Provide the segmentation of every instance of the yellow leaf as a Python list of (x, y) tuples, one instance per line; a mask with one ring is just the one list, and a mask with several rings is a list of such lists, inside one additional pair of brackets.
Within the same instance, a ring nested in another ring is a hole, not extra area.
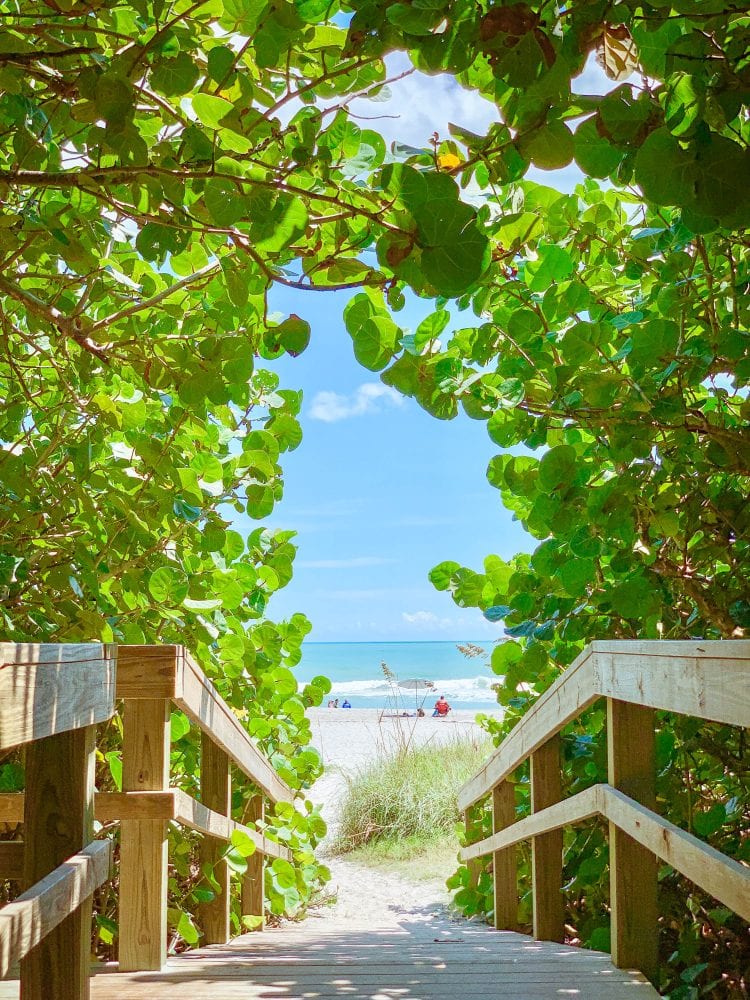
[(445, 153), (438, 156), (437, 161), (438, 165), (441, 169), (450, 170), (460, 165), (461, 161), (454, 153)]

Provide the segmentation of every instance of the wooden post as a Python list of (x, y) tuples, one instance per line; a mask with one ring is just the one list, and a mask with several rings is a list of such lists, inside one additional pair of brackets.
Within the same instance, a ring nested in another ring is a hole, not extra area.
[[(493, 853), (494, 907), (494, 925), (496, 929), (513, 930), (517, 928), (518, 903), (516, 845)], [(507, 779), (493, 789), (493, 832), (498, 832), (515, 823), (515, 785)]]
[[(215, 882), (219, 884), (219, 891), (212, 901), (200, 905), (200, 918), (206, 944), (222, 944), (228, 942), (230, 935), (230, 894), (229, 869), (226, 861), (222, 859), (226, 849), (226, 842), (206, 836), (200, 844), (200, 867), (211, 866)], [(209, 735), (203, 733), (201, 743), (201, 774), (200, 778), (201, 800), (205, 806), (226, 816), (231, 815), (231, 792), (229, 759), (225, 751), (214, 744)]]
[[(28, 745), (26, 751), (26, 790), (24, 810), (25, 840), (23, 879), (26, 887), (33, 885), (93, 840), (94, 770), (95, 764), (95, 727), (89, 726), (43, 739)], [(91, 897), (70, 915), (21, 961), (21, 996), (26, 1000), (88, 1000), (91, 945)]]
[[(562, 830), (555, 830), (532, 838), (533, 932), (536, 939), (560, 942), (564, 941), (564, 898), (562, 892), (562, 853), (563, 835)], [(530, 756), (531, 789), (531, 812), (537, 812), (561, 800), (560, 737), (555, 735)]]
[[(637, 969), (653, 982), (658, 973), (658, 957), (657, 860), (655, 855), (610, 823), (609, 827), (612, 959), (618, 968)], [(654, 709), (612, 699), (607, 699), (608, 776), (610, 784), (647, 808), (654, 809), (655, 805)]]
[[(166, 962), (167, 940), (167, 822), (162, 820), (128, 819), (121, 822), (119, 967), (121, 971), (152, 971), (161, 969)], [(124, 710), (123, 791), (155, 791), (168, 789), (170, 753), (170, 720), (169, 703), (165, 698), (126, 700)]]
[[(475, 889), (478, 884), (484, 862), (482, 858), (472, 858), (466, 862), (469, 875), (467, 888)], [(475, 804), (466, 809), (465, 815), (465, 823), (467, 834), (467, 844), (472, 842), (469, 838), (469, 833), (472, 826), (476, 820), (478, 806)]]
[[(261, 916), (261, 923), (254, 929), (260, 931), (265, 928), (265, 912), (264, 889), (265, 857), (260, 851), (256, 851), (248, 860), (248, 867), (242, 882), (241, 905), (242, 916)], [(254, 823), (263, 822), (265, 815), (264, 797), (261, 793), (250, 799), (247, 816), (247, 820)]]

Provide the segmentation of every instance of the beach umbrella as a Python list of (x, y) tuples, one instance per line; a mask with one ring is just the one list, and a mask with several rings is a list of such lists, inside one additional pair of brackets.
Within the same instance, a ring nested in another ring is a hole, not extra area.
[(424, 679), (409, 679), (397, 682), (399, 688), (417, 691), (430, 689), (435, 687), (434, 682)]

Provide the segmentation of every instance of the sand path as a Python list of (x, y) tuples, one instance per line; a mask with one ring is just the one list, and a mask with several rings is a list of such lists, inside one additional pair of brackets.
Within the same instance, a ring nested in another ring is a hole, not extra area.
[(327, 847), (336, 829), (340, 805), (347, 786), (347, 776), (352, 777), (380, 752), (394, 752), (406, 738), (414, 745), (440, 745), (471, 734), (482, 735), (471, 711), (453, 713), (447, 721), (428, 717), (419, 719), (378, 719), (379, 713), (373, 710), (343, 710), (313, 709), (308, 712), (312, 724), (313, 744), (322, 755), (326, 770), (311, 791), (312, 800), (322, 805), (322, 814), (329, 826), (329, 834), (319, 850), (323, 860), (331, 869), (332, 880), (328, 888), (337, 894), (337, 904), (314, 909), (310, 919), (320, 922), (321, 929), (328, 931), (371, 928), (391, 929), (420, 923), (425, 931), (443, 929), (455, 922), (448, 911), (449, 894), (442, 879), (415, 881), (402, 875), (368, 867), (330, 854)]

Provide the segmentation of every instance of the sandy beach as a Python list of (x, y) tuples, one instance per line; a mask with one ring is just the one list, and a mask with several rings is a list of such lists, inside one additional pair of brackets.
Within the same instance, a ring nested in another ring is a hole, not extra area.
[(329, 835), (318, 850), (332, 873), (331, 890), (337, 893), (337, 905), (317, 910), (310, 919), (322, 920), (327, 930), (348, 927), (391, 928), (414, 923), (444, 924), (451, 921), (447, 908), (449, 896), (442, 879), (416, 882), (383, 870), (369, 868), (342, 857), (331, 856), (326, 847), (335, 829), (347, 776), (354, 776), (380, 753), (394, 753), (406, 738), (413, 745), (439, 745), (473, 737), (482, 740), (485, 734), (476, 723), (474, 711), (454, 711), (446, 718), (380, 718), (380, 711), (371, 709), (335, 709), (319, 708), (307, 710), (312, 728), (313, 744), (321, 754), (326, 770), (310, 792), (311, 800), (322, 805), (322, 813), (329, 827)]

